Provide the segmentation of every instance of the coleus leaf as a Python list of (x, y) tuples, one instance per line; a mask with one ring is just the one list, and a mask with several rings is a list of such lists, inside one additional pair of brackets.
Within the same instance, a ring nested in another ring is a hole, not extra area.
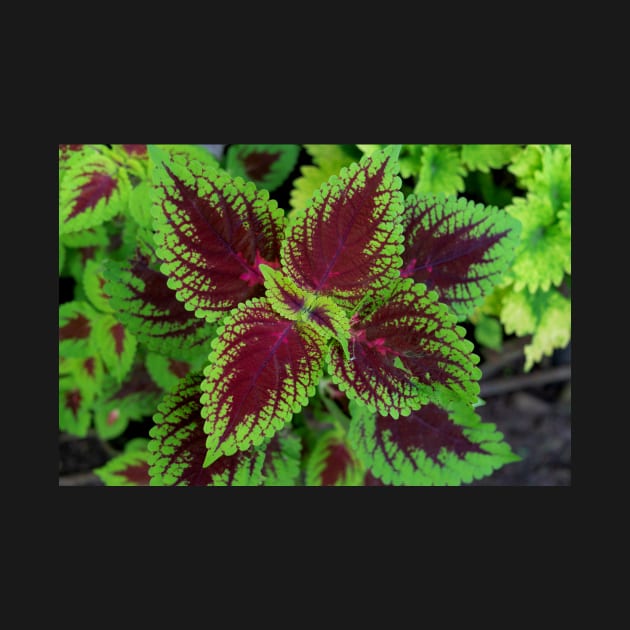
[(89, 402), (93, 401), (101, 392), (105, 377), (105, 370), (103, 362), (99, 354), (95, 352), (92, 356), (77, 358), (63, 358), (63, 367), (60, 366), (60, 373), (71, 374), (77, 387), (79, 388), (83, 397)]
[(156, 405), (163, 393), (159, 386), (154, 382), (141, 357), (137, 357), (128, 375), (121, 385), (111, 376), (108, 386), (103, 388), (103, 400), (108, 401), (116, 401), (128, 410), (131, 419), (139, 419), (154, 412)]
[(539, 169), (535, 171), (529, 186), (529, 193), (547, 199), (555, 214), (567, 203), (571, 203), (571, 145), (558, 145), (553, 147), (547, 146), (543, 147), (541, 164)]
[(151, 182), (147, 181), (139, 182), (132, 190), (129, 197), (128, 215), (140, 226), (148, 229), (152, 228), (153, 217), (152, 216), (152, 206), (153, 202), (151, 193), (152, 187)]
[(83, 277), (83, 286), (85, 294), (92, 305), (102, 313), (112, 313), (113, 311), (109, 302), (109, 296), (105, 293), (104, 288), (106, 282), (103, 275), (104, 267), (104, 261), (86, 260)]
[(148, 159), (148, 152), (146, 144), (113, 144), (112, 148), (123, 152), (130, 157), (141, 159)]
[(571, 203), (567, 201), (557, 213), (558, 224), (562, 233), (566, 235), (570, 240), (571, 236)]
[(460, 485), (487, 476), (505, 464), (521, 460), (503, 440), (503, 434), (496, 430), (496, 425), (482, 422), (480, 417), (468, 404), (454, 396), (445, 395), (439, 403), (430, 403), (401, 419), (374, 413), (351, 401), (350, 408), (352, 418), (348, 434), (348, 440), (358, 457), (372, 474), (387, 484), (400, 485), (427, 486)]
[(192, 360), (201, 354), (207, 357), (210, 342), (216, 332), (216, 327), (205, 320), (196, 317), (175, 296), (174, 292), (168, 287), (167, 278), (162, 272), (154, 269), (150, 257), (138, 251), (130, 261), (124, 262), (108, 260), (104, 266), (105, 290), (110, 297), (110, 303), (118, 319), (148, 350), (183, 360)]
[(192, 373), (178, 383), (174, 388), (165, 395), (154, 416), (155, 425), (150, 430), (151, 440), (148, 445), (151, 482), (152, 486), (170, 486), (174, 485), (191, 486), (226, 485), (260, 485), (262, 478), (262, 469), (265, 458), (265, 450), (252, 447), (246, 452), (241, 451), (231, 456), (220, 457), (209, 466), (203, 466), (206, 453), (206, 435), (203, 429), (203, 420), (201, 416), (200, 387), (203, 378), (201, 373)]
[(425, 145), (419, 144), (405, 144), (402, 147), (399, 159), (400, 169), (400, 173), (403, 178), (417, 178), (421, 170), (422, 155)]
[(73, 153), (64, 163), (64, 174), (59, 184), (59, 234), (61, 235), (93, 227), (104, 223), (123, 210), (127, 204), (130, 187), (128, 176), (124, 168), (108, 155), (105, 149), (99, 150), (91, 146), (86, 146), (83, 150)]
[(475, 321), (474, 335), (477, 343), (487, 348), (500, 352), (502, 347), (503, 339), (503, 330), (500, 321), (495, 318), (481, 312), (477, 314)]
[(331, 298), (312, 294), (297, 287), (294, 282), (279, 271), (262, 264), (260, 270), (265, 279), (266, 297), (276, 312), (287, 319), (307, 322), (326, 338), (332, 338), (337, 339), (344, 349), (346, 356), (348, 356), (348, 345), (350, 324), (346, 313)]
[(535, 292), (507, 290), (502, 296), (500, 318), (507, 334), (515, 334), (519, 336), (532, 335), (531, 341), (524, 347), (525, 357), (524, 372), (530, 371), (534, 364), (542, 360), (543, 356), (551, 356), (554, 350), (565, 348), (571, 338), (571, 300), (553, 288), (552, 290)]
[(81, 437), (85, 437), (92, 422), (92, 416), (91, 397), (85, 395), (72, 377), (59, 378), (59, 403), (58, 424), (59, 430)]
[(237, 307), (223, 322), (212, 344), (212, 351), (201, 388), (202, 415), (205, 419), (204, 430), (208, 435), (206, 445), (208, 450), (205, 465), (210, 465), (222, 455), (230, 455), (260, 444), (282, 428), (308, 401), (313, 394), (323, 368), (323, 357), (326, 341), (313, 326), (283, 318), (274, 311), (266, 298), (255, 298)]
[(458, 148), (454, 146), (444, 146), (431, 144), (423, 146), (419, 178), (413, 192), (417, 194), (436, 193), (442, 193), (448, 195), (455, 194), (464, 190), (465, 186), (463, 178), (467, 172), (461, 162)]
[(114, 438), (124, 433), (131, 421), (141, 420), (151, 415), (162, 396), (163, 392), (151, 378), (143, 362), (137, 359), (122, 385), (111, 375), (106, 378), (103, 388), (101, 397), (94, 404), (94, 426), (100, 438), (108, 440)]
[(403, 248), (400, 218), (403, 208), (403, 197), (400, 191), (401, 181), (397, 175), (399, 145), (365, 156), (360, 161), (342, 169), (339, 177), (333, 176), (316, 191), (308, 205), (292, 216), (281, 251), (281, 268), (283, 273), (302, 289), (334, 299), (340, 306), (350, 309), (362, 300), (383, 292), (398, 276)]
[(434, 399), (438, 390), (448, 388), (472, 404), (479, 394), (478, 380), (482, 374), (476, 364), (480, 358), (471, 352), (475, 347), (466, 337), (465, 328), (456, 325), (455, 317), (444, 304), (439, 301), (436, 292), (426, 290), (425, 285), (406, 279), (398, 282), (383, 303), (358, 312), (352, 318), (350, 360), (345, 358), (339, 345), (332, 342), (328, 362), (332, 379), (349, 398), (360, 401), (372, 411), (391, 416), (406, 415)]
[(169, 391), (174, 388), (177, 383), (191, 372), (197, 371), (203, 368), (202, 362), (205, 364), (206, 356), (200, 355), (204, 362), (198, 360), (193, 364), (189, 362), (179, 360), (153, 352), (146, 352), (145, 364), (153, 380), (165, 391)]
[(59, 176), (59, 185), (68, 169), (67, 162), (74, 154), (83, 150), (84, 144), (58, 144)]
[(102, 466), (94, 469), (93, 473), (107, 486), (150, 486), (149, 463), (149, 452), (146, 450), (132, 450), (130, 451), (125, 451), (111, 458)]
[(147, 179), (150, 168), (150, 161), (148, 151), (148, 146), (145, 144), (111, 144), (111, 152), (115, 160), (119, 162), (127, 171), (132, 182), (143, 181)]
[(345, 433), (341, 430), (334, 428), (321, 433), (318, 437), (306, 463), (305, 476), (307, 486), (353, 486), (362, 485), (364, 474), (364, 469), (360, 461), (346, 441)]
[(300, 150), (300, 145), (292, 144), (235, 144), (229, 146), (226, 153), (225, 169), (234, 177), (239, 176), (246, 180), (254, 182), (258, 188), (263, 188), (269, 191), (277, 189), (289, 176), (296, 165)]
[(302, 446), (300, 438), (287, 427), (274, 435), (264, 447), (265, 455), (262, 470), (263, 486), (294, 486), (298, 485), (301, 469), (301, 450)]
[(211, 168), (218, 168), (220, 164), (216, 156), (203, 145), (189, 144), (159, 144), (154, 146), (168, 153), (171, 158), (185, 165), (190, 163), (191, 160), (196, 160)]
[(137, 341), (133, 334), (110, 313), (100, 315), (94, 325), (94, 343), (109, 372), (121, 383), (130, 371), (136, 353)]
[(101, 440), (111, 440), (122, 435), (127, 429), (131, 419), (129, 409), (124, 405), (117, 401), (98, 401), (94, 408), (94, 429)]
[(89, 303), (79, 300), (70, 301), (59, 305), (59, 355), (66, 357), (81, 357), (86, 358), (92, 355), (92, 335), (94, 327), (94, 322), (98, 319), (99, 315)]
[(258, 268), (261, 263), (272, 265), (277, 262), (284, 228), (284, 214), (266, 190), (257, 190), (253, 182), (247, 182), (194, 160), (186, 162), (172, 158), (167, 152), (151, 147), (150, 152), (155, 163), (153, 170), (155, 239), (158, 257), (162, 260), (161, 270), (168, 278), (168, 286), (176, 292), (176, 297), (198, 317), (213, 321), (224, 315), (238, 304), (253, 296), (262, 294), (263, 278)]
[(518, 186), (527, 191), (534, 182), (535, 173), (539, 171), (542, 165), (542, 156), (546, 145), (534, 144), (528, 144), (520, 151), (513, 156), (511, 163), (507, 167), (508, 171), (515, 175)]
[(484, 172), (488, 172), (492, 169), (497, 169), (507, 165), (516, 154), (520, 152), (521, 146), (513, 144), (464, 144), (461, 148), (461, 160), (470, 171), (475, 169)]
[(515, 291), (526, 289), (533, 293), (539, 289), (546, 291), (561, 284), (565, 273), (571, 273), (571, 239), (563, 225), (559, 223), (548, 199), (534, 195), (529, 195), (526, 199), (519, 197), (514, 198), (512, 204), (504, 210), (522, 223), (521, 237), (509, 275), (513, 281)]
[(388, 145), (376, 144), (357, 144), (356, 146), (360, 149), (363, 154), (370, 155), (373, 153), (386, 147)]
[(65, 248), (62, 243), (59, 243), (58, 250), (58, 268), (59, 276), (61, 276), (64, 268), (65, 260)]
[(287, 216), (292, 217), (296, 210), (306, 207), (314, 192), (333, 175), (337, 175), (343, 167), (349, 166), (355, 159), (345, 151), (342, 146), (334, 144), (307, 144), (303, 147), (313, 160), (313, 164), (307, 164), (300, 167), (301, 175), (294, 180), (290, 196), (290, 205), (292, 209)]
[(87, 246), (89, 247), (69, 248), (66, 249), (64, 275), (68, 276), (75, 280), (74, 299), (81, 301), (89, 302), (89, 299), (85, 293), (83, 283), (85, 268), (88, 261), (100, 262), (107, 257), (106, 251), (104, 247), (96, 246)]
[(104, 247), (108, 245), (109, 241), (109, 237), (104, 225), (99, 225), (91, 228), (83, 229), (76, 232), (60, 235), (59, 242), (68, 247), (73, 248), (98, 247)]
[(452, 309), (459, 321), (465, 320), (493, 289), (512, 261), (520, 237), (520, 223), (506, 211), (452, 196), (438, 195), (412, 195), (406, 197), (403, 221), (405, 228), (405, 248), (401, 276), (413, 278), (438, 292), (440, 299)]

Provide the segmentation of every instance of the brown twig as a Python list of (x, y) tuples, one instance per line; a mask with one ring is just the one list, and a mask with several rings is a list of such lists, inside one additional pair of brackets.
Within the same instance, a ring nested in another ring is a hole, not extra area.
[(509, 341), (505, 343), (500, 353), (489, 351), (485, 362), (480, 366), (482, 371), (483, 377), (486, 379), (495, 374), (505, 367), (511, 365), (524, 358), (524, 348), (529, 341), (529, 337), (521, 337)]
[(522, 374), (480, 382), (480, 397), (483, 398), (508, 392), (530, 388), (554, 382), (570, 380), (571, 376), (571, 365), (562, 365), (559, 366), (526, 374)]

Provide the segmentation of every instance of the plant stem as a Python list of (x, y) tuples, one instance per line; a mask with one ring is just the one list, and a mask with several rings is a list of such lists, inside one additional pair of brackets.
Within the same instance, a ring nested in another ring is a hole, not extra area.
[(490, 396), (497, 395), (511, 391), (529, 388), (553, 382), (570, 380), (571, 376), (571, 366), (563, 365), (542, 371), (501, 378), (480, 382), (480, 397), (484, 398)]
[(349, 427), (349, 419), (329, 396), (327, 388), (331, 381), (328, 379), (321, 379), (318, 385), (319, 396), (328, 411), (333, 417), (333, 418), (347, 434)]

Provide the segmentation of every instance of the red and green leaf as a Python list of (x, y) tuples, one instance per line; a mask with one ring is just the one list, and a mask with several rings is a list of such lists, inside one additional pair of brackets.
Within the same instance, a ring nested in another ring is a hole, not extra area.
[(59, 379), (59, 402), (58, 425), (59, 430), (66, 432), (79, 437), (85, 437), (92, 423), (91, 398), (83, 393), (72, 377), (67, 377)]
[(93, 470), (94, 474), (107, 486), (150, 486), (149, 465), (149, 452), (146, 450), (131, 450), (119, 454), (113, 457), (102, 466)]
[(128, 176), (124, 168), (108, 154), (105, 147), (101, 150), (88, 145), (82, 150), (72, 153), (63, 164), (64, 173), (59, 183), (59, 234), (61, 235), (101, 225), (126, 208), (130, 187)]
[(238, 176), (255, 183), (257, 187), (272, 191), (279, 187), (289, 176), (296, 165), (300, 150), (300, 145), (292, 144), (235, 144), (229, 146), (226, 153), (226, 162), (225, 169), (234, 177)]
[(122, 434), (127, 428), (130, 421), (139, 421), (151, 415), (154, 411), (163, 394), (163, 390), (153, 381), (143, 362), (137, 360), (121, 385), (111, 374), (106, 379), (101, 397), (94, 405), (94, 422), (97, 433), (103, 439), (112, 439)]
[(166, 152), (156, 148), (150, 148), (154, 163), (153, 173), (154, 195), (154, 225), (158, 256), (163, 262), (160, 269), (168, 276), (168, 286), (176, 292), (176, 297), (198, 317), (213, 321), (227, 313), (238, 304), (253, 296), (262, 295), (264, 281), (258, 265), (277, 263), (284, 226), (284, 213), (270, 197), (268, 191), (258, 190), (252, 182), (247, 182), (194, 160), (175, 159)]
[(508, 267), (513, 258), (520, 234), (520, 224), (505, 211), (461, 198), (439, 195), (410, 195), (406, 198), (403, 223), (405, 227), (405, 248), (401, 276), (410, 277), (437, 291), (442, 301), (449, 305), (460, 321), (465, 320), (493, 289)]
[(437, 403), (430, 403), (406, 417), (396, 418), (373, 413), (352, 401), (350, 407), (352, 418), (347, 438), (359, 458), (372, 474), (386, 484), (419, 486), (436, 485), (460, 485), (489, 475), (507, 463), (519, 461), (520, 457), (514, 454), (494, 424), (482, 422), (470, 405), (455, 397), (446, 395)]
[(176, 161), (180, 162), (185, 165), (189, 164), (193, 160), (199, 161), (206, 166), (214, 169), (220, 166), (218, 159), (204, 145), (190, 144), (160, 144), (158, 145), (152, 145), (164, 151), (167, 151), (170, 157)]
[(282, 270), (297, 286), (310, 292), (332, 298), (342, 307), (351, 308), (365, 297), (380, 294), (398, 277), (403, 247), (401, 217), (403, 206), (400, 178), (396, 174), (398, 170), (398, 147), (391, 147), (363, 158), (340, 171), (340, 177), (333, 176), (316, 191), (306, 207), (299, 210), (292, 216), (282, 248)]
[(344, 432), (337, 429), (332, 429), (323, 432), (319, 435), (309, 456), (306, 463), (305, 477), (307, 486), (359, 486), (363, 484), (364, 472), (362, 464), (346, 441)]
[(138, 252), (130, 262), (108, 261), (103, 272), (106, 282), (105, 289), (118, 319), (148, 350), (183, 360), (191, 360), (201, 355), (207, 356), (211, 339), (215, 336), (216, 328), (204, 319), (197, 318), (176, 298), (174, 292), (167, 286), (167, 276), (153, 268), (149, 257)]
[(306, 207), (314, 192), (333, 175), (337, 175), (342, 168), (351, 164), (355, 159), (345, 150), (344, 145), (332, 144), (305, 144), (303, 146), (307, 153), (311, 157), (313, 164), (307, 164), (300, 167), (301, 175), (293, 180), (290, 196), (290, 210), (287, 216), (292, 216), (296, 211)]
[(265, 455), (262, 470), (263, 486), (294, 486), (298, 485), (301, 469), (301, 451), (302, 445), (299, 436), (286, 428), (275, 434), (264, 447)]
[(350, 358), (346, 359), (339, 344), (332, 343), (328, 360), (330, 372), (334, 382), (352, 399), (360, 401), (372, 411), (394, 416), (405, 415), (434, 399), (437, 391), (443, 387), (451, 390), (471, 403), (478, 399), (480, 371), (475, 365), (480, 358), (472, 353), (474, 346), (465, 336), (465, 328), (456, 325), (455, 316), (440, 302), (435, 291), (427, 291), (425, 285), (406, 279), (398, 282), (387, 299), (381, 304), (364, 313), (358, 312), (352, 319)]
[(112, 313), (113, 311), (109, 302), (109, 296), (105, 293), (104, 288), (106, 282), (103, 275), (104, 267), (104, 262), (91, 259), (86, 260), (83, 277), (83, 287), (85, 294), (92, 305), (102, 313)]
[(153, 412), (156, 402), (161, 396), (163, 392), (158, 385), (154, 382), (143, 361), (138, 357), (128, 375), (122, 384), (119, 383), (112, 379), (108, 388), (104, 392), (109, 400), (116, 400), (125, 401), (127, 405), (134, 407), (134, 419)]
[(174, 388), (178, 381), (185, 377), (190, 373), (196, 371), (201, 370), (204, 366), (207, 356), (203, 355), (193, 363), (186, 361), (177, 360), (167, 356), (153, 352), (147, 352), (145, 360), (145, 364), (153, 380), (165, 391), (169, 391)]
[(149, 456), (151, 485), (159, 486), (258, 485), (262, 482), (262, 469), (265, 458), (264, 450), (252, 448), (245, 452), (241, 451), (231, 456), (220, 457), (209, 466), (203, 466), (206, 453), (206, 434), (203, 429), (204, 422), (201, 415), (200, 386), (203, 377), (199, 372), (188, 376), (164, 396), (154, 417), (155, 425), (150, 429)]
[(121, 383), (130, 371), (136, 353), (137, 341), (133, 334), (111, 314), (103, 314), (96, 321), (94, 327), (94, 343), (109, 372)]
[(63, 367), (60, 366), (60, 373), (71, 374), (77, 387), (79, 388), (84, 398), (88, 401), (92, 401), (101, 393), (105, 377), (105, 368), (99, 354), (95, 352), (92, 356), (76, 358), (63, 358)]
[(70, 248), (77, 248), (98, 247), (105, 248), (109, 243), (109, 237), (106, 229), (104, 225), (100, 225), (90, 228), (84, 229), (59, 236), (59, 242)]
[(59, 306), (59, 355), (65, 357), (78, 357), (87, 358), (92, 355), (92, 335), (95, 322), (100, 315), (86, 301), (76, 300), (69, 302), (65, 302)]
[(119, 400), (108, 400), (106, 401), (99, 401), (94, 408), (94, 429), (101, 440), (110, 440), (120, 436), (127, 430), (133, 412), (127, 403)]
[(224, 321), (211, 345), (213, 349), (202, 385), (202, 414), (205, 420), (204, 429), (208, 435), (206, 465), (210, 465), (222, 455), (229, 455), (258, 445), (284, 427), (294, 414), (307, 404), (315, 389), (323, 368), (323, 357), (326, 341), (312, 326), (283, 318), (276, 313), (265, 298), (255, 298), (237, 307)]

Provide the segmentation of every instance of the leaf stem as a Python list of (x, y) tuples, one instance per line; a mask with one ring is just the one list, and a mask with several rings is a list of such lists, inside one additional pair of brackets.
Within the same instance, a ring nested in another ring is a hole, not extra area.
[(328, 391), (328, 387), (331, 383), (331, 379), (321, 379), (318, 385), (318, 390), (319, 396), (328, 411), (336, 422), (347, 434), (350, 422), (348, 418), (338, 406), (330, 397)]

